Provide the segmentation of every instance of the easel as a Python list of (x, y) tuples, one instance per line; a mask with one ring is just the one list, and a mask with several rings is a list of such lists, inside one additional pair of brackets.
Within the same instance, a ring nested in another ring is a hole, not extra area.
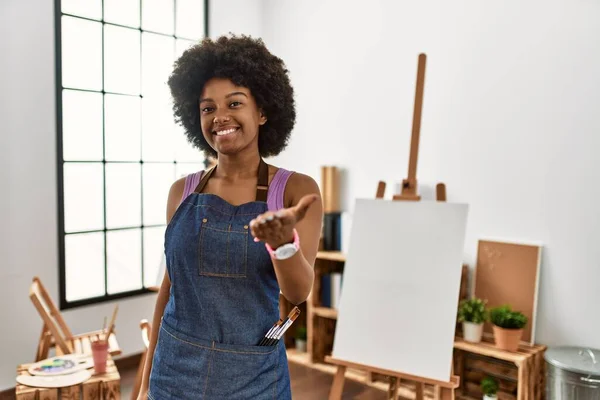
[[(453, 373), (453, 362), (450, 366), (451, 374), (450, 380), (446, 382), (384, 369), (373, 366), (359, 364), (327, 356), (324, 361), (337, 366), (337, 370), (329, 396), (329, 400), (341, 400), (342, 396), (346, 369), (351, 368), (364, 371), (371, 375), (376, 373), (391, 377), (388, 393), (388, 400), (397, 400), (401, 378), (416, 383), (415, 396), (416, 400), (424, 400), (424, 385), (429, 384), (434, 386), (433, 395), (435, 400), (455, 400), (455, 389), (459, 386), (460, 378)], [(418, 58), (418, 65), (412, 131), (408, 173), (408, 177), (402, 181), (402, 188), (401, 193), (393, 196), (393, 200), (417, 201), (421, 200), (421, 196), (417, 194), (417, 183), (416, 174), (423, 99), (426, 59), (426, 55), (421, 53)], [(439, 182), (436, 186), (436, 201), (446, 201), (446, 193), (445, 184)], [(384, 181), (379, 181), (376, 193), (376, 198), (383, 198), (386, 185)]]
[[(409, 157), (408, 174), (407, 178), (402, 181), (401, 194), (397, 194), (393, 196), (393, 200), (408, 200), (417, 201), (422, 198), (417, 194), (417, 180), (416, 176), (422, 111), (424, 85), (425, 77), (426, 55), (422, 53), (418, 58), (418, 66), (412, 129), (411, 144)], [(446, 201), (446, 190), (444, 182), (436, 184), (436, 201)], [(376, 198), (383, 198), (387, 184), (383, 181), (379, 181), (376, 193)]]

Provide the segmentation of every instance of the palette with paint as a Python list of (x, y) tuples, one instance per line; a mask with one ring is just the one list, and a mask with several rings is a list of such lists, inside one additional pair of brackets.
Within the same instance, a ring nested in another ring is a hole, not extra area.
[(46, 376), (53, 376), (70, 374), (93, 367), (93, 361), (90, 356), (76, 355), (64, 355), (45, 359), (33, 364), (29, 367), (28, 371), (31, 375)]

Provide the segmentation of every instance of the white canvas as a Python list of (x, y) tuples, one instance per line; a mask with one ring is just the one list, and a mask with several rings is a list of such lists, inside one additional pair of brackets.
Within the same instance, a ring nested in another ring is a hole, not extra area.
[(452, 356), (468, 208), (466, 204), (426, 201), (393, 201), (377, 199), (358, 199), (356, 204), (346, 261), (332, 357), (445, 382), (450, 380)]

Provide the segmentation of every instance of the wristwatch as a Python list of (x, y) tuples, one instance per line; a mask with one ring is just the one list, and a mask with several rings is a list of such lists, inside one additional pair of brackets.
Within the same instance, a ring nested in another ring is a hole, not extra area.
[(299, 247), (299, 237), (295, 228), (293, 231), (294, 235), (293, 242), (285, 244), (280, 246), (276, 249), (274, 249), (266, 243), (265, 244), (268, 251), (272, 258), (279, 260), (283, 260), (291, 257), (298, 251)]

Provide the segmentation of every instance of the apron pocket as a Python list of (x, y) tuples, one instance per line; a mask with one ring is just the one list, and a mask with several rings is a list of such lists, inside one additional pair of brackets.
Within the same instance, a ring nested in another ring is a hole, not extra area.
[(234, 223), (215, 221), (211, 221), (205, 218), (200, 228), (198, 249), (199, 261), (199, 275), (238, 278), (245, 278), (247, 267), (247, 255), (249, 235), (249, 230), (248, 225), (238, 223)]
[(283, 385), (282, 381), (284, 369), (280, 364), (280, 351), (286, 351), (278, 345), (265, 346), (231, 345), (215, 343), (212, 352), (211, 372), (208, 378), (206, 390), (207, 398), (216, 399), (249, 399), (258, 400), (277, 399), (278, 384)]
[(204, 398), (207, 380), (211, 366), (211, 349), (207, 346), (199, 346), (177, 337), (161, 324), (158, 340), (154, 355), (149, 385), (149, 392), (154, 399), (171, 399)]

